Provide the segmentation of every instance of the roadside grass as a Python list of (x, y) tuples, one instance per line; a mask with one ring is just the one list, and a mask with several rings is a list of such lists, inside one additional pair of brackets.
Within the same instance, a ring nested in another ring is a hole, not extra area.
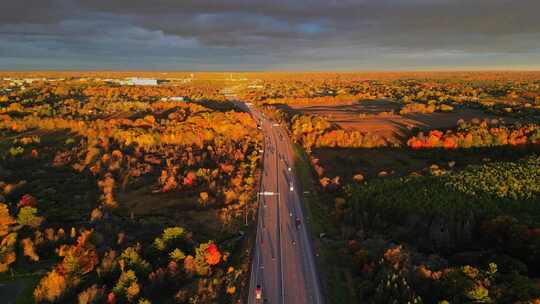
[[(351, 292), (351, 286), (348, 286), (346, 278), (348, 270), (338, 266), (334, 262), (339, 256), (337, 249), (322, 241), (320, 237), (321, 233), (328, 234), (337, 228), (330, 226), (329, 211), (327, 207), (323, 204), (315, 186), (313, 172), (308, 157), (303, 149), (298, 145), (294, 143), (293, 147), (295, 155), (295, 170), (300, 183), (303, 197), (304, 208), (307, 218), (307, 222), (313, 243), (315, 254), (315, 258), (320, 275), (327, 303), (332, 303), (337, 304), (354, 302), (354, 296)], [(305, 194), (303, 192), (310, 192)]]
[(312, 234), (316, 234), (318, 239), (319, 234), (325, 232), (325, 222), (323, 216), (323, 206), (319, 202), (316, 193), (317, 189), (315, 188), (310, 164), (305, 153), (301, 147), (295, 144), (294, 146), (295, 158), (295, 170), (302, 186), (302, 192), (303, 198), (306, 203), (304, 206), (306, 211)]
[(14, 279), (0, 279), (0, 284), (4, 285), (0, 293), (2, 299), (2, 303), (29, 304), (34, 303), (33, 293), (35, 288), (41, 279), (42, 275), (33, 274), (27, 276), (21, 277)]
[(33, 294), (35, 289), (39, 282), (42, 276), (43, 275), (34, 275), (30, 277), (29, 277), (25, 280), (26, 286), (25, 286), (23, 291), (19, 294), (15, 303), (18, 304), (30, 304), (35, 303)]
[(7, 272), (0, 274), (0, 284), (4, 285), (0, 290), (1, 302), (4, 303), (27, 304), (34, 303), (33, 293), (40, 280), (49, 269), (57, 262), (54, 258), (49, 260), (45, 260), (30, 264), (17, 262), (19, 263), (11, 272)]

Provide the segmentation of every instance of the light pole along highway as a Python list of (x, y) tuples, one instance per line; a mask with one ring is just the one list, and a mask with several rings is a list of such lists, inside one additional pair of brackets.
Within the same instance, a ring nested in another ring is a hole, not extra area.
[(294, 173), (294, 153), (287, 134), (281, 126), (266, 119), (262, 113), (252, 107), (239, 103), (245, 109), (247, 108), (258, 122), (264, 134), (263, 171), (259, 196), (259, 209), (257, 222), (256, 243), (251, 267), (250, 288), (248, 296), (248, 303), (253, 304), (261, 303), (298, 304), (306, 303), (313, 304), (324, 303), (317, 273), (310, 239), (307, 231), (296, 180)]

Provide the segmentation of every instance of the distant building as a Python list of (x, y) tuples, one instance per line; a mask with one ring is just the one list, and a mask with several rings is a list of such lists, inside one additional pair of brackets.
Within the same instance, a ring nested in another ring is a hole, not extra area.
[(158, 80), (156, 79), (142, 78), (132, 77), (134, 78), (129, 78), (125, 81), (120, 83), (123, 84), (130, 85), (134, 85), (153, 86), (158, 85)]
[(47, 79), (43, 78), (27, 78), (23, 79), (24, 82), (30, 84), (36, 81), (44, 81)]
[(175, 97), (164, 97), (160, 99), (163, 101), (171, 101), (188, 102), (189, 100), (189, 98), (181, 96), (177, 96)]

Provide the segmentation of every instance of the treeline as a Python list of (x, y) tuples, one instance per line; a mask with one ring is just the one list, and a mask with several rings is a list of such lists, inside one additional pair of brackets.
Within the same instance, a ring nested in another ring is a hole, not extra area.
[(522, 77), (518, 75), (499, 75), (495, 77), (486, 74), (482, 75), (466, 74), (459, 77), (444, 73), (437, 77), (429, 78), (407, 77), (403, 75), (399, 77), (376, 77), (372, 79), (357, 77), (353, 75), (321, 75), (317, 77), (289, 78), (284, 75), (274, 77), (264, 81), (260, 88), (247, 89), (243, 94), (244, 99), (263, 104), (293, 104), (338, 103), (352, 102), (360, 100), (386, 99), (397, 102), (405, 107), (402, 114), (411, 113), (430, 113), (436, 110), (449, 111), (457, 107), (465, 107), (478, 108), (499, 114), (523, 117), (529, 115), (540, 115), (540, 87), (533, 75)]
[(341, 129), (337, 126), (330, 123), (324, 118), (320, 116), (310, 115), (294, 115), (291, 119), (291, 133), (294, 140), (302, 144), (305, 149), (309, 151), (313, 148), (331, 147), (346, 148), (369, 148), (391, 146), (397, 145), (398, 143), (389, 138), (385, 138), (368, 132), (362, 132), (355, 130), (347, 130)]
[(516, 146), (530, 144), (538, 144), (540, 141), (540, 126), (536, 124), (529, 124), (523, 125), (519, 124), (511, 125), (507, 125), (501, 124), (497, 121), (491, 124), (487, 119), (481, 122), (472, 123), (467, 123), (463, 121), (459, 123), (457, 129), (444, 131), (433, 130), (426, 134), (422, 132), (412, 137), (407, 141), (407, 145), (413, 149), (430, 148), (440, 148), (451, 149), (481, 147), (492, 147), (509, 145)]

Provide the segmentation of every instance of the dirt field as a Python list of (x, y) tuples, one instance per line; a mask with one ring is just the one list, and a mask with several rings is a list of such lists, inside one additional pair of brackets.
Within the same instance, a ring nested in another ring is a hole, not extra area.
[[(471, 120), (473, 118), (500, 118), (492, 115), (488, 115), (481, 110), (465, 109), (457, 109), (448, 113), (439, 112), (430, 114), (415, 114), (399, 115), (400, 104), (384, 100), (365, 100), (339, 104), (317, 104), (284, 106), (289, 110), (306, 114), (321, 115), (327, 118), (330, 122), (335, 123), (345, 129), (354, 129), (366, 132), (370, 132), (385, 137), (403, 137), (408, 135), (412, 129), (441, 129), (455, 127), (459, 119)], [(511, 122), (507, 118), (506, 122)], [(390, 113), (392, 110), (394, 114)]]

